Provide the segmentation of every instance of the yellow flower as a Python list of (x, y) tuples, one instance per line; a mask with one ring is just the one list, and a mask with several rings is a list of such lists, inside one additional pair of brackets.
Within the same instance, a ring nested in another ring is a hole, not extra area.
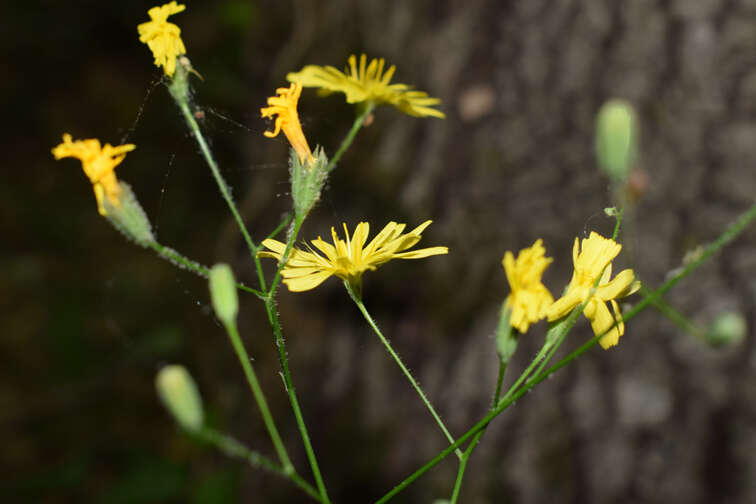
[(554, 258), (545, 258), (545, 250), (542, 244), (542, 240), (538, 239), (532, 247), (521, 250), (516, 259), (510, 250), (506, 252), (502, 262), (512, 293), (506, 298), (506, 306), (511, 309), (510, 322), (512, 327), (516, 328), (520, 333), (525, 333), (531, 324), (545, 318), (547, 309), (553, 302), (553, 298), (548, 290), (541, 282), (542, 273)]
[(73, 142), (70, 134), (64, 134), (62, 143), (51, 150), (56, 160), (65, 157), (74, 157), (80, 159), (84, 171), (92, 183), (98, 206), (99, 213), (103, 216), (107, 215), (104, 203), (105, 198), (112, 206), (120, 206), (119, 194), (121, 190), (113, 169), (125, 159), (125, 154), (136, 147), (132, 144), (127, 144), (114, 147), (107, 143), (101, 147), (99, 140), (95, 139), (78, 140)]
[[(340, 239), (332, 227), (333, 246), (319, 238), (310, 242), (323, 256), (308, 246), (309, 252), (292, 248), (288, 261), (282, 270), (283, 281), (291, 291), (306, 291), (314, 288), (333, 275), (349, 282), (359, 295), (362, 275), (365, 271), (372, 270), (392, 259), (417, 259), (435, 255), (448, 253), (448, 248), (440, 246), (404, 252), (420, 241), (422, 231), (433, 221), (429, 220), (409, 232), (402, 234), (406, 225), (393, 222), (388, 223), (369, 244), (365, 246), (369, 232), (369, 224), (363, 221), (358, 224), (351, 240), (345, 223), (344, 228), (346, 240)], [(257, 257), (267, 257), (281, 260), (285, 250), (285, 244), (273, 239), (266, 239), (262, 244), (271, 251), (260, 251)]]
[(278, 88), (276, 92), (277, 96), (269, 97), (267, 101), (268, 107), (261, 108), (261, 114), (263, 118), (271, 118), (276, 115), (274, 132), (265, 131), (264, 136), (271, 138), (276, 137), (282, 130), (303, 164), (308, 160), (311, 165), (314, 161), (310, 148), (302, 130), (297, 111), (297, 105), (302, 89), (302, 84), (294, 81), (289, 88)]
[(390, 66), (384, 74), (384, 58), (374, 59), (368, 64), (366, 54), (361, 54), (358, 69), (356, 55), (351, 55), (348, 60), (349, 66), (344, 73), (332, 66), (307, 65), (301, 71), (287, 74), (288, 81), (301, 81), (304, 87), (318, 87), (324, 95), (334, 92), (344, 92), (347, 103), (357, 103), (369, 101), (379, 104), (389, 104), (409, 115), (421, 117), (430, 116), (441, 118), (446, 117), (442, 112), (431, 107), (440, 103), (440, 99), (430, 97), (425, 92), (413, 90), (406, 84), (389, 84), (395, 70), (395, 65)]
[[(570, 283), (564, 296), (552, 304), (547, 311), (548, 320), (552, 321), (567, 315), (574, 307), (588, 300), (583, 313), (590, 320), (593, 331), (597, 335), (604, 334), (616, 321), (616, 325), (598, 341), (605, 350), (617, 344), (624, 331), (624, 324), (616, 299), (630, 295), (640, 288), (640, 282), (636, 280), (632, 269), (625, 269), (610, 281), (612, 270), (611, 262), (619, 253), (622, 246), (611, 239), (605, 238), (592, 231), (588, 239), (582, 239), (582, 248), (577, 237), (574, 242), (573, 253), (574, 272)], [(600, 276), (600, 280), (592, 297), (591, 292)], [(610, 313), (606, 303), (610, 303), (614, 314)]]
[(186, 53), (186, 49), (180, 36), (181, 29), (176, 25), (167, 21), (168, 16), (181, 12), (185, 9), (185, 5), (173, 1), (158, 7), (153, 7), (147, 12), (152, 20), (138, 25), (139, 40), (147, 44), (154, 56), (156, 66), (162, 66), (166, 75), (172, 77), (175, 71), (177, 57)]

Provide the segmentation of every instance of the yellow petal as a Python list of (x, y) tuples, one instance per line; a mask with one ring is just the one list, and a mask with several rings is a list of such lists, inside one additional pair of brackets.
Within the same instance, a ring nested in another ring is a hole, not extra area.
[(409, 259), (415, 259), (427, 257), (434, 255), (444, 254), (448, 254), (448, 247), (442, 246), (436, 246), (438, 247), (433, 247), (422, 249), (406, 252), (395, 254), (393, 256), (394, 258)]
[(598, 287), (597, 287), (595, 295), (599, 298), (606, 301), (620, 297), (623, 297), (630, 294), (630, 290), (634, 283), (634, 272), (630, 269), (626, 269), (621, 272), (613, 279), (607, 283)]
[(320, 272), (308, 276), (292, 278), (285, 278), (283, 281), (291, 292), (300, 292), (310, 290), (316, 287), (332, 275), (332, 273), (325, 271)]
[(574, 290), (568, 290), (568, 292), (562, 297), (553, 303), (547, 310), (546, 315), (548, 321), (553, 321), (568, 315), (576, 306), (582, 302), (580, 295)]

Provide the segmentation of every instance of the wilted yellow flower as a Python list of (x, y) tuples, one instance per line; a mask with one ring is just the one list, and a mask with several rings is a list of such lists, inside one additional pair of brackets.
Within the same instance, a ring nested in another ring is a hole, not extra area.
[(147, 44), (154, 56), (156, 66), (162, 66), (166, 75), (172, 77), (175, 71), (177, 57), (186, 53), (186, 49), (180, 36), (181, 29), (176, 25), (166, 21), (169, 16), (184, 11), (186, 6), (173, 1), (158, 7), (153, 7), (147, 12), (152, 20), (138, 25), (139, 40)]
[(132, 144), (127, 144), (114, 147), (106, 143), (102, 148), (98, 139), (89, 139), (73, 141), (71, 134), (64, 134), (62, 143), (51, 150), (56, 160), (65, 157), (74, 157), (80, 159), (84, 171), (92, 183), (98, 206), (99, 213), (103, 216), (107, 215), (104, 203), (105, 198), (112, 206), (120, 206), (120, 201), (119, 197), (121, 189), (114, 173), (115, 167), (121, 163), (127, 153), (136, 147)]
[[(309, 252), (292, 248), (289, 258), (281, 273), (285, 283), (290, 291), (306, 291), (314, 288), (333, 275), (348, 281), (356, 292), (360, 292), (362, 274), (366, 271), (373, 270), (392, 259), (417, 259), (435, 255), (448, 253), (448, 248), (441, 246), (403, 252), (419, 242), (422, 231), (433, 221), (429, 220), (407, 233), (401, 234), (407, 225), (394, 222), (388, 223), (369, 244), (365, 246), (369, 232), (369, 224), (363, 221), (358, 224), (353, 235), (350, 239), (346, 224), (344, 224), (345, 240), (339, 238), (334, 228), (331, 228), (333, 241), (333, 245), (324, 241), (320, 237), (310, 242), (323, 256), (308, 246)], [(258, 257), (267, 257), (282, 260), (285, 249), (285, 244), (273, 239), (266, 239), (262, 243), (269, 251), (258, 252)]]
[(502, 262), (512, 293), (506, 298), (506, 306), (511, 309), (510, 324), (521, 333), (527, 332), (530, 324), (545, 318), (547, 309), (553, 302), (553, 298), (548, 290), (541, 282), (542, 273), (554, 259), (545, 257), (545, 250), (542, 244), (542, 240), (538, 239), (532, 247), (521, 250), (516, 259), (510, 250), (506, 252)]
[[(588, 300), (583, 313), (590, 320), (593, 331), (597, 335), (603, 334), (616, 322), (615, 326), (598, 341), (605, 350), (617, 344), (624, 331), (624, 324), (618, 304), (615, 299), (630, 295), (640, 288), (640, 282), (635, 280), (634, 270), (625, 269), (610, 281), (612, 270), (611, 262), (619, 253), (622, 246), (611, 239), (606, 238), (592, 231), (588, 239), (582, 239), (582, 248), (577, 237), (574, 242), (573, 253), (574, 272), (570, 283), (564, 296), (553, 303), (547, 311), (548, 320), (552, 321), (567, 315), (574, 307)], [(591, 291), (599, 278), (601, 278), (592, 297)], [(605, 304), (611, 303), (613, 315)]]
[(332, 66), (307, 65), (301, 71), (287, 74), (288, 81), (301, 81), (304, 87), (318, 87), (324, 95), (334, 92), (344, 92), (347, 103), (357, 103), (370, 101), (376, 104), (389, 104), (409, 115), (421, 117), (430, 116), (441, 118), (446, 117), (442, 112), (431, 107), (440, 103), (440, 99), (430, 97), (425, 92), (413, 90), (406, 84), (389, 84), (395, 70), (395, 65), (390, 66), (387, 71), (383, 72), (385, 62), (383, 58), (373, 59), (368, 65), (366, 54), (361, 54), (358, 68), (356, 56), (352, 54), (348, 60), (349, 65), (344, 73)]
[(269, 97), (267, 101), (268, 107), (261, 108), (261, 114), (263, 118), (271, 118), (276, 115), (274, 132), (265, 131), (264, 136), (271, 138), (276, 137), (282, 129), (303, 165), (306, 159), (311, 163), (315, 160), (302, 130), (297, 111), (298, 100), (301, 94), (302, 86), (301, 82), (293, 82), (289, 88), (278, 88), (276, 92), (277, 96)]

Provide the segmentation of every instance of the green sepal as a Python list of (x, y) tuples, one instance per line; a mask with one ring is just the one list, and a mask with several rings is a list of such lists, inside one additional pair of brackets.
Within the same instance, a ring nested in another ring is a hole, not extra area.
[(167, 86), (171, 94), (177, 102), (187, 102), (189, 97), (189, 88), (188, 75), (191, 70), (191, 66), (185, 56), (179, 56), (176, 60), (174, 75)]
[(299, 157), (294, 149), (290, 149), (290, 158), (289, 162), (291, 183), (291, 190), (295, 213), (298, 219), (303, 219), (308, 214), (320, 197), (322, 187), (327, 177), (327, 172), (328, 160), (321, 146), (317, 147), (314, 153), (314, 161), (312, 162), (306, 159), (304, 163), (300, 162)]
[(117, 206), (112, 204), (107, 198), (103, 198), (103, 203), (106, 213), (105, 217), (110, 221), (112, 225), (128, 238), (131, 239), (141, 246), (146, 247), (155, 240), (151, 229), (151, 225), (145, 213), (129, 185), (122, 181), (118, 181), (120, 189), (119, 202)]
[(518, 340), (519, 332), (511, 326), (510, 318), (511, 316), (511, 310), (503, 302), (496, 334), (497, 352), (502, 364), (506, 365), (516, 351)]

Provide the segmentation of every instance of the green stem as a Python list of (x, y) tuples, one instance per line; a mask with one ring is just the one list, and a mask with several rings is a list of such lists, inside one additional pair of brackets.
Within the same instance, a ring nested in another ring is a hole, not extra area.
[(294, 469), (274, 422), (264, 395), (249, 357), (239, 335), (237, 328), (234, 324), (224, 324), (225, 327), (254, 396), (266, 427), (268, 431), (284, 470), (287, 473), (292, 473)]
[[(650, 302), (660, 313), (666, 317), (676, 325), (683, 331), (688, 333), (700, 340), (706, 342), (706, 335), (704, 331), (684, 315), (670, 305), (662, 297), (658, 297)], [(638, 292), (645, 297), (649, 296), (651, 291), (642, 285)]]
[[(530, 379), (518, 390), (514, 392), (508, 397), (504, 397), (496, 408), (453, 443), (416, 471), (375, 503), (379, 504), (386, 502), (401, 491), (442, 460), (472, 436), (486, 427), (489, 422), (536, 385), (558, 370), (571, 362), (584, 353), (598, 342), (600, 338), (613, 329), (614, 325), (604, 333), (595, 336), (556, 364)], [(699, 259), (686, 266), (627, 313), (623, 315), (623, 321), (627, 322), (638, 314), (656, 299), (665, 293), (679, 281), (701, 265), (724, 246), (736, 238), (756, 217), (756, 203), (745, 212), (724, 232), (704, 250)], [(581, 307), (575, 309), (565, 321), (577, 316)]]
[[(260, 264), (257, 255), (258, 248), (253, 241), (233, 201), (229, 187), (221, 175), (219, 168), (213, 156), (201, 130), (189, 107), (187, 93), (183, 93), (171, 92), (186, 121), (188, 126), (195, 138), (217, 184), (222, 196), (226, 202), (241, 232), (253, 258), (256, 264)], [(258, 267), (258, 279), (262, 290), (266, 290), (264, 277), (262, 273), (262, 269)]]
[[(192, 260), (170, 248), (153, 241), (147, 244), (162, 258), (165, 259), (180, 268), (188, 270), (202, 277), (207, 278), (210, 269)], [(251, 293), (262, 299), (265, 299), (265, 293), (237, 282), (235, 285), (237, 289)]]
[(361, 129), (369, 115), (375, 109), (375, 104), (371, 101), (366, 103), (362, 109), (358, 114), (349, 132), (342, 142), (339, 148), (329, 162), (325, 172), (331, 172), (335, 167), (340, 158), (343, 154), (350, 146), (359, 130)]
[(281, 272), (287, 263), (291, 250), (300, 230), (305, 217), (295, 216), (294, 224), (289, 234), (284, 252), (281, 261), (279, 261), (275, 274), (267, 293), (268, 299), (272, 300), (276, 290), (281, 280)]
[(265, 301), (266, 310), (270, 324), (274, 332), (276, 344), (279, 352), (279, 358), (286, 390), (291, 404), (305, 449), (322, 501), (327, 504), (330, 502), (327, 493), (305, 423), (300, 408), (293, 384), (286, 354), (286, 349), (280, 325), (272, 297), (267, 297)]
[(214, 445), (227, 456), (248, 462), (250, 466), (268, 471), (290, 480), (311, 497), (318, 502), (323, 502), (315, 489), (295, 472), (288, 472), (276, 463), (258, 452), (250, 449), (237, 440), (233, 438), (208, 427), (204, 427), (195, 434), (201, 439)]
[[(455, 442), (453, 438), (438, 414), (410, 372), (406, 367), (389, 342), (379, 329), (364, 305), (359, 295), (353, 290), (348, 281), (343, 281), (348, 293), (359, 309), (370, 326), (377, 335), (387, 350), (410, 382), (417, 393), (450, 443)], [(463, 455), (461, 451), (457, 449), (457, 456), (462, 461)]]
[[(456, 479), (452, 495), (450, 499), (450, 504), (456, 504), (459, 497), (462, 482), (469, 458), (486, 429), (483, 429), (476, 434), (466, 449), (460, 462)], [(503, 379), (507, 366), (507, 362), (500, 360), (497, 381), (491, 407), (491, 411), (495, 407), (499, 400), (502, 387)]]

